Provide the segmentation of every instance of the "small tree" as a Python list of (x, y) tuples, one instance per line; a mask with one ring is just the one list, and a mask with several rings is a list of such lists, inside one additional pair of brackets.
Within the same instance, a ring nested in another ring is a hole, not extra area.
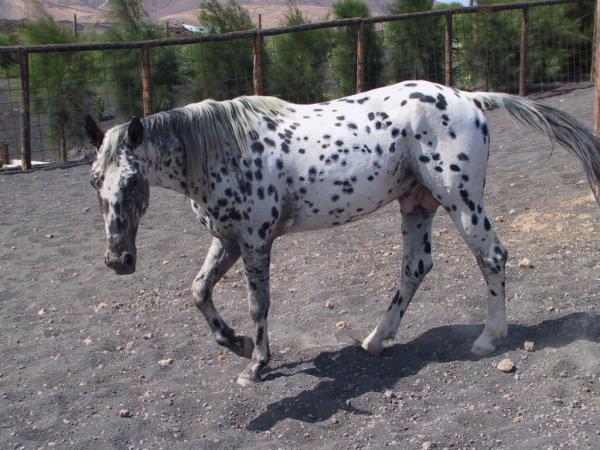
[[(32, 104), (34, 111), (47, 117), (52, 144), (58, 148), (58, 156), (61, 161), (67, 162), (67, 151), (71, 141), (81, 143), (81, 119), (88, 110), (89, 88), (89, 72), (85, 54), (66, 52), (61, 53), (39, 53), (30, 55), (30, 88)], [(24, 35), (25, 41), (29, 44), (43, 44), (74, 43), (76, 39), (69, 29), (58, 24), (48, 15), (43, 18), (31, 23), (25, 28)]]
[[(268, 67), (270, 91), (275, 95), (301, 102), (317, 102), (325, 99), (325, 66), (329, 49), (329, 37), (327, 29), (285, 34), (272, 39), (270, 50), (272, 63)], [(289, 2), (283, 25), (292, 26), (308, 23), (294, 2)]]
[[(386, 23), (386, 37), (390, 42), (390, 64), (388, 74), (388, 80), (394, 82), (407, 79), (425, 79), (433, 81), (443, 81), (444, 65), (444, 19), (440, 17), (427, 17)], [(390, 12), (396, 14), (434, 10), (435, 1), (431, 0), (394, 0), (391, 5)]]
[(569, 57), (568, 67), (573, 73), (575, 79), (581, 78), (584, 79), (592, 73), (592, 46), (593, 42), (596, 2), (595, 0), (581, 0), (576, 3), (564, 5), (565, 11), (565, 17), (571, 22), (577, 24), (581, 38), (578, 42), (573, 44)]
[[(192, 59), (200, 64), (200, 70), (193, 73), (192, 81), (198, 98), (204, 98), (225, 99), (252, 93), (253, 53), (253, 44), (250, 38), (236, 41), (212, 42), (196, 45), (191, 50)], [(224, 33), (251, 29), (255, 28), (247, 11), (235, 0), (230, 0), (224, 5), (215, 0), (210, 0), (201, 6), (199, 20), (202, 25), (208, 28), (210, 33)]]
[[(516, 92), (518, 88), (518, 76), (520, 53), (520, 40), (521, 14), (519, 10), (480, 14), (460, 15), (455, 17), (455, 28), (458, 34), (462, 36), (459, 58), (459, 74), (456, 78), (459, 86), (468, 89), (497, 90), (507, 92)], [(512, 0), (480, 0), (479, 5), (510, 2)]]
[[(2, 76), (7, 77), (13, 77), (17, 75), (17, 67), (18, 61), (16, 52), (14, 53), (0, 53), (0, 69)], [(6, 32), (0, 32), (0, 46), (11, 46), (17, 44), (17, 39), (15, 34)]]
[[(357, 27), (346, 27), (335, 32), (335, 46), (332, 52), (332, 58), (331, 62), (333, 74), (338, 86), (338, 94), (347, 95), (354, 93), (356, 89), (357, 49)], [(377, 37), (373, 25), (367, 24), (364, 29), (365, 33), (365, 85), (370, 89), (381, 85), (382, 58), (383, 54), (381, 44)], [(370, 16), (370, 11), (367, 4), (361, 0), (338, 0), (332, 7), (335, 17), (339, 19), (361, 17), (365, 18)]]
[[(582, 27), (581, 18), (569, 14), (569, 10), (566, 5), (556, 5), (552, 7), (533, 8), (530, 12), (530, 28), (527, 82), (537, 84), (567, 81), (573, 79), (567, 75), (578, 68), (585, 68), (585, 61), (589, 61), (589, 46), (591, 39), (591, 29), (586, 30)], [(590, 33), (586, 37), (585, 30)]]
[[(140, 0), (108, 0), (108, 16), (114, 25), (108, 33), (109, 39), (119, 41), (133, 41), (165, 37), (165, 31), (151, 21)], [(120, 114), (125, 116), (142, 115), (141, 64), (141, 50), (135, 50), (122, 50), (116, 51), (116, 55), (112, 69), (117, 91), (117, 106)], [(175, 51), (172, 47), (157, 47), (150, 50), (152, 98), (152, 111), (159, 111), (171, 108), (175, 103), (175, 95), (173, 87), (180, 82), (179, 60)]]

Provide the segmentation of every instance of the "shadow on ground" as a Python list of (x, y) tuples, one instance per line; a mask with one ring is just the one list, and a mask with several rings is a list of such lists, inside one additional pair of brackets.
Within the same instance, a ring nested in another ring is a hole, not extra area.
[[(327, 420), (341, 409), (357, 414), (371, 414), (353, 407), (350, 400), (368, 392), (379, 392), (392, 388), (401, 379), (415, 374), (431, 363), (441, 363), (457, 361), (475, 361), (482, 358), (470, 352), (470, 346), (482, 330), (482, 325), (453, 325), (439, 327), (429, 330), (410, 342), (387, 347), (381, 357), (373, 357), (358, 346), (348, 346), (337, 350), (324, 352), (312, 359), (275, 367), (264, 377), (266, 381), (282, 377), (292, 377), (297, 374), (302, 373), (323, 379), (312, 389), (306, 390), (293, 397), (288, 397), (268, 405), (267, 410), (252, 420), (247, 426), (247, 430), (258, 431), (270, 430), (276, 423), (289, 418), (305, 422), (315, 423)], [(498, 353), (521, 348), (525, 340), (534, 340), (537, 352), (546, 347), (561, 347), (577, 340), (600, 342), (600, 315), (584, 313), (574, 313), (556, 319), (547, 320), (535, 325), (509, 325), (509, 338), (505, 345), (498, 349)], [(296, 370), (299, 366), (312, 365), (308, 368)]]

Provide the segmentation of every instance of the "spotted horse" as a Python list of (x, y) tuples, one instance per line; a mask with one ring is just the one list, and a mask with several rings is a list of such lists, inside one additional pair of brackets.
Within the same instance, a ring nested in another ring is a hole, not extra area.
[[(194, 300), (219, 344), (250, 360), (237, 379), (242, 386), (260, 380), (261, 371), (270, 361), (267, 322), (269, 307), (269, 275), (271, 251), (274, 239), (287, 233), (332, 227), (354, 221), (397, 199), (402, 214), (403, 270), (400, 285), (385, 314), (361, 346), (374, 355), (382, 352), (384, 340), (393, 339), (414, 293), (432, 267), (432, 220), (439, 205), (446, 210), (475, 256), (487, 284), (487, 316), (483, 332), (473, 344), (472, 352), (487, 355), (508, 335), (505, 308), (505, 264), (508, 252), (499, 240), (486, 213), (483, 197), (491, 131), (483, 111), (503, 107), (518, 121), (555, 141), (580, 159), (596, 199), (600, 188), (600, 141), (583, 125), (563, 112), (538, 102), (500, 93), (469, 93), (424, 81), (408, 81), (356, 95), (313, 105), (297, 105), (271, 97), (244, 97), (222, 102), (209, 100), (156, 114), (111, 128), (105, 135), (88, 115), (85, 130), (99, 152), (91, 170), (91, 182), (97, 192), (103, 214), (108, 245), (104, 262), (118, 274), (131, 274), (136, 268), (136, 232), (149, 201), (149, 186), (160, 186), (187, 195), (199, 220), (214, 237), (205, 260), (192, 286)], [(245, 271), (250, 314), (255, 326), (254, 338), (237, 334), (222, 318), (211, 301), (213, 287), (241, 255)]]

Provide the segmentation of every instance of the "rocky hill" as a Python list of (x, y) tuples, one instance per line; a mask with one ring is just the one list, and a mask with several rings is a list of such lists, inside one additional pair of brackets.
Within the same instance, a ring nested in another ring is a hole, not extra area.
[[(73, 14), (77, 14), (79, 23), (98, 24), (106, 24), (107, 0), (41, 0), (44, 9), (58, 21), (69, 21), (73, 19)], [(159, 22), (169, 20), (193, 24), (197, 24), (198, 10), (202, 0), (143, 0), (143, 4), (152, 19)], [(261, 14), (263, 27), (276, 26), (280, 24), (287, 9), (287, 1), (265, 0), (241, 0), (240, 3), (245, 6), (254, 18)], [(36, 6), (29, 0), (3, 0), (3, 6), (0, 10), (0, 19), (19, 20), (38, 17), (42, 14)], [(313, 21), (326, 19), (330, 14), (331, 6), (335, 0), (300, 0), (296, 3), (306, 17)], [(367, 0), (373, 14), (382, 14), (386, 12), (387, 0)]]

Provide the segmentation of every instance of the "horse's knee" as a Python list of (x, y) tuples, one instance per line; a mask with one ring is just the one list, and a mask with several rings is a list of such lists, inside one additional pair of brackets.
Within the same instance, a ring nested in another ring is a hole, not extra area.
[(484, 264), (488, 271), (495, 275), (498, 275), (504, 272), (505, 266), (508, 259), (508, 251), (502, 245), (498, 244), (494, 246), (494, 247), (483, 260)]
[(195, 304), (199, 309), (203, 310), (210, 301), (211, 297), (211, 289), (209, 283), (203, 278), (199, 277), (194, 280), (192, 287), (192, 294)]
[(494, 247), (494, 252), (497, 258), (504, 264), (507, 262), (508, 258), (508, 250), (503, 246), (499, 244)]

